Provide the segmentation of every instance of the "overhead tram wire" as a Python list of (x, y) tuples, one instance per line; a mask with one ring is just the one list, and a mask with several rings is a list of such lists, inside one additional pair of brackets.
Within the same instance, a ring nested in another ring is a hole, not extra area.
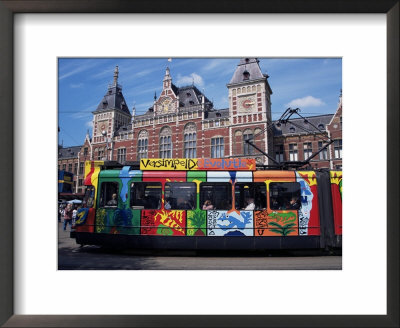
[[(65, 131), (66, 130), (62, 128), (62, 132), (64, 133), (68, 136), (78, 145), (80, 145), (80, 143), (75, 140), (74, 137), (73, 137), (68, 133)], [(61, 132), (61, 128), (59, 125), (59, 129)]]
[[(316, 137), (327, 143), (323, 147), (316, 152), (311, 155), (307, 160), (294, 162), (290, 161), (281, 162), (276, 160), (254, 144), (251, 142), (258, 136), (273, 128), (274, 123), (271, 122), (268, 126), (250, 138), (244, 141), (253, 147), (275, 163), (276, 163), (280, 169), (292, 167), (299, 168), (308, 164), (309, 165), (311, 160), (330, 145), (334, 142), (327, 134), (327, 132), (320, 129), (304, 117), (297, 112), (301, 110), (299, 108), (293, 109), (289, 107), (281, 116), (276, 125), (285, 124), (289, 123), (311, 134), (319, 133), (325, 135), (326, 135), (326, 139), (319, 136)], [(294, 114), (296, 114), (306, 122), (310, 123), (311, 126), (315, 128), (318, 132), (312, 131), (305, 128), (293, 122), (289, 121), (290, 117)], [(266, 165), (272, 167), (275, 165)]]

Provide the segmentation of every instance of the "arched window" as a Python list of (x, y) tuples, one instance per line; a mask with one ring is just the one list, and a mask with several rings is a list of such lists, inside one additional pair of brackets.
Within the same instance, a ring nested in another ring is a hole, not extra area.
[(193, 123), (189, 123), (185, 126), (184, 131), (184, 157), (187, 158), (196, 158), (197, 155), (196, 150), (196, 143), (197, 145), (196, 138), (196, 125)]
[(251, 145), (246, 142), (246, 140), (252, 140), (253, 138), (253, 134), (252, 130), (248, 129), (243, 132), (243, 155), (251, 155), (254, 153), (254, 149)]
[(159, 144), (160, 158), (172, 158), (172, 139), (171, 137), (172, 133), (171, 128), (167, 126), (168, 127), (163, 127), (160, 132), (160, 136), (159, 140), (160, 140)]
[(144, 130), (141, 130), (138, 136), (138, 150), (137, 159), (139, 160), (143, 158), (148, 158), (148, 132)]

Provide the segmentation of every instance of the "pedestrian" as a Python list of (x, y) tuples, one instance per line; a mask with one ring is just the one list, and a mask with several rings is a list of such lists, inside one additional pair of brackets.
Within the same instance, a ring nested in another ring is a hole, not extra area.
[(72, 212), (72, 226), (76, 225), (75, 224), (76, 217), (77, 213), (77, 208), (75, 205), (74, 208)]
[(72, 218), (73, 212), (72, 205), (70, 202), (65, 209), (64, 212), (64, 221), (63, 230), (66, 230), (67, 225), (69, 224), (71, 227), (72, 229)]

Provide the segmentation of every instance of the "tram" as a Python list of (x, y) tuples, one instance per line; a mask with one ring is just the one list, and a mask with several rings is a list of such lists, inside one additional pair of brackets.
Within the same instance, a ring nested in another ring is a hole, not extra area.
[(86, 161), (85, 166), (85, 184), (86, 190), (82, 206), (78, 211), (74, 230), (70, 233), (79, 245), (98, 245), (144, 249), (218, 249), (229, 250), (247, 249), (262, 250), (271, 249), (340, 249), (342, 245), (342, 172), (325, 170), (259, 170), (254, 159), (143, 159), (138, 163), (122, 165), (101, 161)]

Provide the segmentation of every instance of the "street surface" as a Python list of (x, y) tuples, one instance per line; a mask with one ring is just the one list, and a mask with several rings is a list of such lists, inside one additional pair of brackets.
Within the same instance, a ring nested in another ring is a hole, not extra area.
[(298, 254), (280, 253), (230, 252), (223, 252), (167, 251), (133, 250), (119, 251), (107, 250), (97, 246), (87, 246), (81, 247), (75, 243), (75, 239), (70, 238), (69, 229), (63, 231), (62, 224), (58, 222), (58, 248), (58, 262), (60, 270), (84, 270), (88, 269), (109, 270), (220, 270), (340, 270), (342, 266), (342, 256), (312, 256), (308, 254)]

